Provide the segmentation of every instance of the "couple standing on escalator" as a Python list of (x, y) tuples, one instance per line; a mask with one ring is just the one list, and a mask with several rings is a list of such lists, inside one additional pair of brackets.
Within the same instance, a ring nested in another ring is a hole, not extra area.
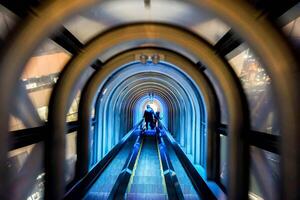
[(152, 129), (153, 129), (158, 126), (159, 120), (161, 119), (160, 117), (160, 113), (158, 110), (155, 114), (154, 111), (149, 104), (148, 106), (147, 104), (146, 110), (144, 112), (144, 116), (143, 116), (145, 120), (146, 124), (146, 129), (147, 131), (150, 125), (151, 130)]

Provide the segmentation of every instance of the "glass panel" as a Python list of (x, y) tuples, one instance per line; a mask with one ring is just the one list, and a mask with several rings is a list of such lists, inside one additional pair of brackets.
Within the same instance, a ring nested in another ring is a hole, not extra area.
[(9, 32), (12, 30), (18, 20), (17, 16), (1, 5), (0, 6), (0, 40), (3, 41), (4, 41)]
[[(277, 190), (277, 186), (279, 182), (279, 162), (280, 156), (276, 154), (263, 150), (253, 146), (252, 145), (250, 149), (251, 155), (251, 159), (250, 178), (249, 199), (258, 200), (265, 198), (266, 199), (277, 199), (279, 194)], [(228, 141), (227, 136), (220, 135), (220, 180), (222, 185), (226, 187), (227, 183), (227, 175), (228, 177), (227, 170), (228, 166), (227, 147)]]
[[(9, 161), (8, 165), (14, 173), (13, 174), (17, 175), (23, 167), (30, 155), (34, 151), (43, 151), (43, 147), (42, 143), (38, 143), (41, 145), (37, 146), (36, 144), (17, 149), (9, 152)], [(76, 140), (77, 132), (72, 132), (74, 133), (69, 133), (66, 137), (66, 172), (65, 177), (66, 183), (70, 183), (74, 179), (75, 173), (75, 166), (77, 158), (76, 149)], [(38, 174), (40, 174), (36, 177), (36, 181), (34, 186), (28, 188), (32, 189), (27, 199), (30, 200), (43, 199), (44, 193), (44, 176), (45, 174), (42, 168), (38, 169)], [(39, 157), (34, 156), (33, 154), (31, 159), (30, 170), (38, 163), (43, 166), (42, 157), (44, 153), (38, 153)], [(32, 160), (33, 159), (38, 159), (38, 161)], [(24, 177), (27, 178), (29, 177)]]
[(35, 53), (33, 57), (30, 58), (25, 67), (21, 78), (19, 84), (19, 90), (16, 94), (15, 101), (17, 106), (14, 107), (11, 117), (10, 124), (10, 130), (16, 130), (26, 128), (35, 127), (43, 125), (43, 121), (47, 121), (48, 110), (48, 106), (53, 86), (58, 80), (59, 74), (63, 67), (67, 63), (71, 56), (60, 47), (50, 40), (46, 40), (38, 49)]
[(283, 30), (285, 34), (289, 37), (294, 38), (298, 38), (299, 40), (300, 36), (300, 17), (297, 18), (289, 23), (283, 27)]
[(222, 185), (226, 187), (227, 183), (227, 172), (228, 168), (227, 163), (228, 158), (227, 157), (227, 137), (223, 135), (220, 135), (220, 180), (222, 184)]
[(262, 197), (265, 199), (278, 199), (279, 191), (277, 190), (279, 182), (279, 162), (280, 156), (253, 146), (249, 149), (251, 150), (251, 163), (250, 192), (250, 196), (257, 196)]
[[(17, 149), (9, 152), (9, 160), (8, 165), (13, 173), (14, 177), (14, 183), (17, 183), (15, 190), (20, 191), (23, 187), (26, 191), (30, 191), (29, 194), (28, 199), (43, 199), (44, 184), (43, 186), (44, 181), (43, 164), (43, 160), (42, 158), (44, 154), (43, 151), (43, 144), (41, 143), (36, 144)], [(34, 185), (30, 185), (31, 181), (27, 181), (31, 178), (29, 177), (33, 177), (36, 176)], [(22, 171), (26, 169), (26, 171)]]
[(77, 151), (76, 143), (77, 131), (75, 132), (69, 133), (66, 137), (66, 171), (65, 178), (67, 183), (71, 182), (74, 178), (75, 174), (75, 166), (77, 158), (76, 149)]
[(132, 1), (117, 0), (113, 1), (107, 1), (73, 18), (63, 25), (83, 43), (85, 43), (98, 34), (111, 27), (131, 22), (148, 21), (162, 22), (184, 26), (197, 33), (213, 44), (214, 44), (230, 29), (222, 21), (217, 19), (212, 15), (203, 9), (201, 12), (192, 5), (187, 2), (181, 1), (176, 1), (172, 2), (172, 6), (170, 6), (170, 2), (162, 0), (151, 1), (150, 5), (146, 6), (143, 1)]
[[(273, 96), (271, 89), (271, 80), (257, 57), (255, 57), (249, 48), (244, 44), (239, 48), (240, 52), (235, 56), (229, 60), (231, 65), (237, 74), (241, 81), (247, 97), (250, 110), (251, 118), (251, 129), (263, 132), (274, 134), (279, 134), (279, 129), (276, 122), (277, 118), (276, 110), (274, 106)], [(228, 59), (232, 54), (227, 56)]]
[(32, 150), (35, 146), (35, 144), (21, 148), (13, 150), (9, 152), (9, 168), (10, 166), (13, 170), (14, 171), (19, 172), (21, 168), (22, 168), (27, 158), (30, 154)]
[[(300, 17), (297, 18), (286, 25), (283, 28), (284, 33), (287, 35), (290, 40), (292, 45), (294, 45), (296, 49), (295, 50), (299, 52), (300, 48)], [(298, 5), (298, 14), (299, 16), (300, 6), (300, 2)]]
[(44, 179), (45, 173), (40, 174), (38, 177), (37, 177), (35, 185), (32, 192), (31, 193), (28, 197), (27, 200), (39, 200), (44, 199), (44, 181), (45, 183)]
[(76, 121), (78, 118), (78, 111), (80, 99), (81, 92), (78, 92), (78, 93), (76, 97), (73, 101), (69, 111), (67, 115), (67, 122), (74, 121)]
[(48, 106), (52, 91), (52, 88), (47, 88), (39, 90), (38, 90), (31, 92), (28, 93), (29, 96), (35, 108), (36, 108), (39, 115), (42, 120), (47, 121), (48, 110)]
[(97, 140), (97, 135), (95, 133), (95, 126), (91, 126), (91, 141), (90, 146), (91, 144), (90, 149), (90, 168), (91, 170), (92, 166), (98, 162), (97, 157), (97, 150), (98, 148), (97, 143), (98, 145)]
[(9, 121), (9, 127), (10, 131), (20, 130), (21, 129), (25, 129), (26, 127), (23, 123), (22, 121), (15, 117), (11, 115)]

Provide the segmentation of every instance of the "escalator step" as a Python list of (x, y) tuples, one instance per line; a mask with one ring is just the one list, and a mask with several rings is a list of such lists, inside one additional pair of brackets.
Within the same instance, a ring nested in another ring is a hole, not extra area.
[(195, 195), (194, 189), (190, 187), (192, 186), (186, 184), (182, 184), (180, 185), (182, 192), (185, 194), (183, 195), (190, 194)]
[(147, 193), (143, 194), (139, 193), (129, 193), (127, 196), (127, 200), (167, 200), (167, 195), (163, 194), (159, 194)]
[(89, 192), (88, 195), (83, 199), (86, 200), (104, 200), (108, 199), (109, 195), (109, 193), (105, 192)]
[(134, 184), (161, 184), (162, 182), (162, 177), (160, 176), (136, 176), (138, 175), (134, 176), (133, 183)]
[(184, 194), (184, 199), (187, 200), (199, 200), (199, 199), (198, 195), (194, 194)]
[(163, 194), (164, 193), (164, 189), (162, 184), (146, 184), (142, 183), (144, 184), (132, 184), (131, 187), (130, 193), (159, 193)]

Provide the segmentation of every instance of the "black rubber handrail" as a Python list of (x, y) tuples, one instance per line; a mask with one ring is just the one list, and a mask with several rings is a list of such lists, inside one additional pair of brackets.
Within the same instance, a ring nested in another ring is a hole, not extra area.
[(197, 193), (200, 197), (202, 199), (217, 199), (204, 180), (198, 172), (194, 166), (185, 154), (178, 144), (167, 131), (164, 127), (163, 130), (161, 134), (167, 143), (169, 143), (175, 152), (179, 160), (190, 179)]
[(73, 186), (67, 191), (64, 197), (64, 199), (82, 199), (87, 192), (94, 183), (104, 171), (106, 168), (119, 152), (127, 142), (130, 139), (135, 136), (137, 136), (134, 132), (139, 126), (142, 121), (139, 123), (125, 135), (117, 145), (97, 164), (96, 165), (88, 174), (81, 179), (76, 181)]
[(133, 172), (133, 169), (137, 160), (138, 156), (138, 153), (141, 147), (142, 139), (143, 141), (143, 136), (140, 134), (137, 138), (133, 146), (133, 148), (131, 152), (128, 156), (126, 161), (123, 167), (121, 172), (118, 177), (109, 195), (108, 200), (120, 199), (124, 199), (129, 183), (131, 177)]
[(163, 170), (164, 178), (166, 185), (168, 195), (168, 199), (179, 200), (184, 200), (183, 192), (182, 192), (177, 176), (173, 167), (169, 156), (167, 150), (166, 146), (163, 139), (161, 135), (157, 135), (157, 138), (159, 146), (159, 150), (161, 161), (162, 166)]

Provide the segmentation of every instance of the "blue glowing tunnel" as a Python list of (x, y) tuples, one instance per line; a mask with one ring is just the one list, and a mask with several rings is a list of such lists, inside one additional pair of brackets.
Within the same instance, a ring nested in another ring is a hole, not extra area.
[[(107, 65), (114, 63), (118, 63), (114, 71), (108, 75), (99, 88), (99, 96), (95, 105), (95, 117), (98, 119), (95, 127), (97, 138), (102, 138), (92, 143), (99, 146), (96, 156), (97, 158), (92, 159), (95, 163), (110, 151), (128, 131), (143, 119), (143, 113), (147, 104), (151, 105), (155, 111), (160, 111), (162, 117), (161, 122), (172, 134), (194, 163), (205, 167), (205, 143), (207, 131), (206, 128), (207, 120), (205, 108), (205, 103), (200, 89), (197, 85), (191, 74), (184, 72), (180, 65), (175, 65), (169, 62), (167, 58), (169, 56), (167, 52), (163, 52), (159, 55), (161, 59), (158, 63), (148, 60), (144, 63), (139, 60), (141, 56), (151, 57), (151, 52), (146, 50), (145, 52), (141, 51), (131, 53), (136, 58), (127, 63), (122, 63), (122, 56), (111, 61)], [(157, 53), (154, 49), (152, 53)], [(182, 64), (187, 66), (187, 63)]]

